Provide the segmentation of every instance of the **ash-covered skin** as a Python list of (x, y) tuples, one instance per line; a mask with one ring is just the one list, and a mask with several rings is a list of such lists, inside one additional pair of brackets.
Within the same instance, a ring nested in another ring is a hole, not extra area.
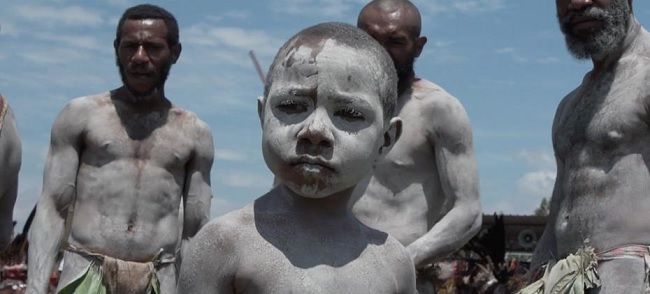
[(357, 65), (361, 56), (350, 48), (337, 46), (333, 39), (314, 43), (306, 42), (289, 50), (276, 81), (271, 87), (263, 109), (262, 125), (264, 130), (262, 140), (264, 157), (267, 165), (275, 175), (296, 193), (305, 197), (320, 198), (351, 188), (372, 168), (373, 160), (383, 144), (382, 132), (384, 127), (383, 117), (374, 113), (383, 111), (378, 99), (370, 99), (369, 93), (375, 93), (379, 80), (366, 74), (374, 71), (371, 64)]
[(614, 0), (609, 3), (609, 7), (587, 6), (583, 9), (570, 10), (568, 13), (562, 14), (558, 13), (558, 19), (561, 30), (565, 36), (566, 45), (570, 53), (575, 57), (579, 59), (588, 59), (592, 57), (599, 59), (604, 58), (606, 55), (611, 54), (620, 46), (625, 37), (630, 17), (631, 6), (628, 0)]
[[(166, 73), (182, 52), (179, 43), (171, 44), (168, 35), (170, 26), (161, 18), (130, 19), (126, 18), (114, 44), (124, 85), (114, 90), (74, 99), (65, 106), (53, 124), (50, 147), (45, 166), (43, 189), (29, 237), (29, 272), (27, 293), (47, 293), (50, 276), (59, 252), (63, 251), (64, 264), (58, 287), (64, 287), (81, 274), (94, 259), (66, 250), (66, 243), (96, 253), (127, 261), (150, 262), (159, 254), (163, 258), (176, 257), (181, 248), (209, 219), (211, 196), (210, 175), (214, 149), (210, 128), (194, 114), (175, 105), (165, 96), (164, 87)], [(156, 266), (157, 276), (162, 293), (173, 293), (176, 287), (177, 277), (176, 267), (172, 264)], [(149, 5), (138, 5), (127, 10), (125, 14), (134, 10), (160, 12), (161, 8)]]
[[(564, 98), (558, 107), (553, 124), (552, 135), (557, 165), (557, 175), (552, 197), (549, 219), (545, 231), (536, 248), (532, 266), (534, 270), (548, 261), (563, 258), (584, 246), (590, 246), (601, 252), (617, 247), (632, 244), (650, 245), (650, 218), (648, 212), (650, 208), (650, 160), (650, 132), (648, 123), (650, 119), (650, 34), (642, 27), (628, 9), (624, 40), (602, 57), (595, 51), (590, 53), (594, 68), (585, 75), (581, 84)], [(602, 286), (593, 293), (643, 293), (647, 278), (643, 258), (626, 258), (600, 262), (598, 268)], [(596, 9), (610, 11), (619, 0), (578, 1), (556, 0), (558, 15), (562, 17)], [(596, 20), (584, 20), (573, 25), (579, 26), (583, 41), (589, 39), (607, 29), (608, 22)]]
[(206, 225), (191, 243), (184, 260), (179, 281), (178, 293), (415, 293), (414, 268), (406, 249), (387, 234), (362, 225), (350, 211), (348, 204), (352, 189), (371, 169), (376, 158), (391, 147), (397, 137), (400, 119), (396, 118), (385, 121), (379, 91), (380, 82), (376, 57), (366, 51), (353, 49), (329, 38), (305, 39), (298, 38), (286, 51), (281, 61), (269, 75), (273, 78), (266, 98), (259, 107), (263, 133), (262, 146), (267, 165), (280, 181), (278, 186), (242, 209), (232, 212)]
[[(468, 116), (459, 100), (434, 83), (416, 76), (413, 70), (413, 61), (422, 51), (427, 41), (426, 36), (420, 36), (420, 15), (416, 7), (409, 1), (397, 0), (375, 0), (367, 4), (359, 14), (357, 25), (380, 43), (389, 53), (399, 73), (399, 95), (396, 107), (396, 115), (402, 119), (402, 135), (390, 151), (377, 161), (375, 168), (355, 189), (351, 203), (354, 214), (366, 225), (389, 233), (406, 246), (417, 269), (424, 269), (460, 248), (476, 234), (481, 226), (481, 214), (476, 161), (474, 157), (472, 131)], [(433, 286), (430, 279), (418, 279), (418, 293), (433, 293)]]
[[(0, 252), (10, 243), (13, 231), (13, 211), (18, 189), (18, 177), (21, 164), (21, 143), (13, 113), (10, 108), (2, 123), (2, 128), (0, 131)], [(3, 98), (0, 95), (0, 105)]]

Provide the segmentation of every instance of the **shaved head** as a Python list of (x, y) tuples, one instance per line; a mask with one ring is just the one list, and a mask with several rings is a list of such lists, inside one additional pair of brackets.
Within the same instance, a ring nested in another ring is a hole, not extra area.
[(401, 25), (407, 28), (413, 37), (418, 37), (421, 32), (421, 16), (419, 11), (415, 5), (408, 0), (373, 0), (364, 7), (359, 14), (357, 26), (363, 28), (366, 19), (375, 15), (386, 15), (397, 12), (400, 14)]
[(408, 88), (415, 77), (414, 68), (415, 59), (419, 56), (428, 39), (424, 36), (420, 36), (421, 30), (421, 16), (414, 4), (407, 0), (374, 0), (367, 4), (361, 11), (358, 18), (357, 27), (365, 31), (380, 43), (386, 50), (392, 58), (399, 77), (399, 92), (401, 93)]

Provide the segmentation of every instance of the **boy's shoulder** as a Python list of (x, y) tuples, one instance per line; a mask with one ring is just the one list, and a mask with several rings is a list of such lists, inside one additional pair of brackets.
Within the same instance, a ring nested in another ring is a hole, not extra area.
[(203, 244), (203, 247), (227, 248), (233, 246), (239, 243), (248, 228), (255, 225), (254, 224), (252, 209), (252, 204), (249, 204), (240, 209), (232, 211), (224, 215), (212, 220), (202, 227), (193, 239), (191, 243)]
[(385, 232), (376, 230), (366, 226), (362, 225), (366, 231), (367, 238), (373, 246), (376, 254), (382, 257), (382, 261), (390, 271), (392, 276), (397, 283), (398, 288), (400, 289), (399, 293), (413, 293), (415, 290), (415, 268), (411, 256), (404, 246), (396, 239)]
[(211, 233), (230, 234), (237, 233), (237, 231), (241, 231), (241, 229), (254, 224), (253, 204), (249, 203), (244, 207), (227, 213), (208, 222), (201, 230), (206, 230)]

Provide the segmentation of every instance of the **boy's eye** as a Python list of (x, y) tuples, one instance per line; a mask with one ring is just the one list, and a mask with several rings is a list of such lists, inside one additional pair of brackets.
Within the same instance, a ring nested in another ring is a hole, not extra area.
[(348, 106), (336, 111), (334, 114), (343, 118), (346, 120), (351, 121), (361, 121), (365, 119), (362, 113), (354, 108), (349, 106)]
[(304, 112), (308, 109), (305, 105), (294, 100), (282, 100), (277, 106), (277, 108), (283, 112), (291, 114), (299, 113)]

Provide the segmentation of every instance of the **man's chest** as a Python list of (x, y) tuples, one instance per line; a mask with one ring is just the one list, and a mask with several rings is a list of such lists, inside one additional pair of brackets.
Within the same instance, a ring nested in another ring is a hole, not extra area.
[(634, 84), (626, 83), (621, 83), (612, 86), (608, 91), (600, 93), (588, 92), (584, 94), (577, 94), (568, 102), (565, 110), (558, 117), (557, 124), (553, 132), (554, 144), (557, 153), (562, 156), (570, 154), (575, 147), (587, 146), (591, 149), (606, 153), (619, 148), (648, 135), (647, 99), (641, 95), (633, 88)]
[(408, 170), (420, 167), (425, 165), (429, 162), (435, 162), (434, 151), (430, 142), (432, 124), (418, 108), (418, 105), (406, 104), (398, 114), (402, 121), (402, 131), (401, 135), (387, 154), (383, 157), (378, 165), (388, 165), (395, 169), (395, 168)]
[(184, 166), (189, 159), (192, 152), (193, 140), (190, 132), (177, 123), (167, 121), (154, 126), (142, 126), (133, 121), (126, 125), (117, 119), (108, 116), (100, 116), (90, 120), (83, 138), (83, 155), (101, 161), (127, 160), (144, 161), (165, 167), (177, 167)]

